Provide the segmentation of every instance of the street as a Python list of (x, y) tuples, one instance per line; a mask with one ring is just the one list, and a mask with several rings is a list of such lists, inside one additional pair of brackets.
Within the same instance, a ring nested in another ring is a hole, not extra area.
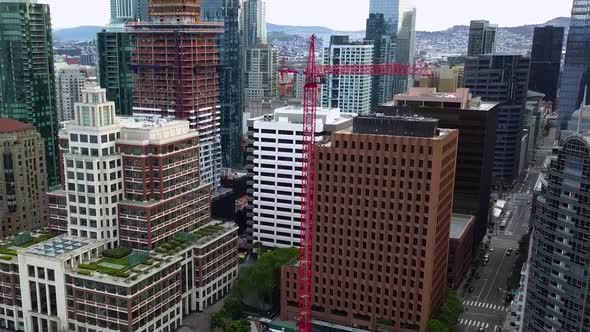
[[(467, 282), (467, 288), (473, 287), (473, 292), (460, 291), (466, 311), (460, 317), (457, 331), (464, 332), (475, 332), (482, 328), (486, 331), (496, 331), (502, 326), (509, 309), (505, 301), (506, 289), (506, 283), (513, 271), (517, 256), (513, 251), (511, 255), (507, 256), (508, 249), (516, 250), (519, 246), (518, 242), (528, 231), (530, 216), (530, 204), (534, 187), (541, 172), (543, 162), (550, 153), (553, 140), (547, 137), (536, 151), (534, 161), (525, 173), (523, 178), (518, 181), (513, 190), (506, 195), (507, 204), (504, 212), (511, 211), (512, 215), (508, 221), (505, 230), (499, 230), (497, 224), (488, 234), (489, 246), (493, 251), (481, 248), (480, 255), (489, 254), (489, 262), (484, 267), (480, 260), (476, 267), (479, 277)], [(474, 253), (474, 262), (477, 261), (477, 253)]]

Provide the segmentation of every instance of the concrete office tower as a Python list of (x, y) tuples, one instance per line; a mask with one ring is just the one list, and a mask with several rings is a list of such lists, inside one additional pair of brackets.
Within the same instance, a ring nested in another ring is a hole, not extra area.
[(244, 40), (244, 47), (248, 48), (260, 44), (267, 44), (266, 14), (266, 0), (245, 0), (244, 3), (243, 17)]
[[(361, 114), (370, 112), (371, 102), (371, 77), (367, 75), (331, 75), (326, 78), (326, 84), (322, 85), (321, 103), (323, 107), (330, 108), (340, 108), (342, 112)], [(326, 65), (343, 65), (352, 64), (369, 65), (373, 64), (373, 51), (374, 47), (372, 42), (354, 42), (350, 41), (349, 36), (331, 36), (330, 45), (324, 49), (323, 62)]]
[(68, 121), (73, 118), (74, 110), (74, 104), (81, 101), (82, 97), (82, 90), (84, 89), (86, 81), (86, 76), (79, 66), (75, 65), (69, 65), (66, 67), (56, 69), (56, 83), (57, 95), (58, 117), (58, 121)]
[(220, 38), (224, 31), (223, 23), (200, 21), (200, 2), (196, 0), (151, 0), (152, 23), (131, 23), (127, 29), (133, 35), (132, 68), (134, 72), (134, 114), (154, 114), (189, 120), (192, 128), (199, 132), (200, 152), (201, 180), (203, 184), (211, 184), (213, 189), (217, 188), (220, 184), (222, 158), (220, 136), (220, 85), (218, 68), (221, 63), (219, 46)]
[[(389, 34), (394, 40), (391, 50), (395, 54), (391, 56), (399, 63), (413, 65), (414, 61), (416, 44), (416, 7), (415, 0), (370, 0), (370, 14), (383, 14), (388, 26)], [(394, 94), (405, 92), (413, 85), (412, 80), (402, 76), (397, 76), (393, 78), (393, 89)]]
[(491, 24), (485, 20), (472, 20), (470, 23), (468, 45), (467, 56), (476, 56), (484, 54), (494, 54), (496, 49), (496, 39), (497, 25)]
[(149, 21), (149, 8), (148, 8), (150, 0), (110, 0), (111, 22), (115, 23), (115, 22), (140, 21)]
[[(365, 41), (372, 41), (374, 46), (373, 59), (373, 64), (390, 63), (395, 61), (395, 44), (396, 38), (392, 33), (387, 21), (385, 19), (384, 14), (371, 13), (367, 20)], [(372, 76), (371, 99), (371, 111), (380, 104), (393, 100), (393, 88), (394, 76)]]
[[(303, 125), (302, 120), (303, 110), (300, 106), (289, 106), (277, 109), (273, 113), (248, 120), (248, 170), (251, 183), (250, 188), (248, 230), (250, 242), (259, 242), (267, 248), (300, 246), (300, 211), (302, 136)], [(330, 109), (320, 108), (317, 112), (316, 141), (321, 142), (332, 132), (339, 131), (352, 125), (352, 117), (342, 115), (338, 109)]]
[(475, 234), (473, 244), (476, 248), (487, 233), (488, 214), (496, 138), (496, 128), (498, 103), (492, 102), (482, 102), (480, 98), (472, 96), (469, 89), (459, 89), (452, 93), (441, 93), (431, 88), (411, 88), (408, 93), (396, 95), (394, 101), (377, 108), (377, 112), (387, 115), (414, 115), (438, 119), (440, 127), (459, 130), (459, 142), (457, 156), (457, 166), (454, 191), (453, 211), (457, 213), (466, 214), (475, 216), (474, 224)]
[(124, 181), (124, 197), (118, 204), (120, 239), (121, 246), (145, 250), (152, 250), (168, 241), (172, 240), (174, 235), (179, 232), (190, 232), (210, 222), (210, 186), (200, 184), (199, 149), (198, 133), (190, 129), (188, 121), (172, 121), (154, 116), (144, 118), (136, 116), (121, 119), (122, 128), (120, 137), (117, 141), (116, 148), (122, 155), (123, 164), (125, 168)]
[(590, 2), (583, 0), (573, 0), (573, 5), (569, 31), (567, 39), (565, 59), (559, 92), (558, 105), (558, 114), (561, 126), (558, 126), (559, 129), (567, 129), (567, 122), (571, 117), (572, 113), (577, 110), (582, 103), (585, 88), (590, 85), (590, 58), (587, 54), (587, 50), (590, 49)]
[(590, 235), (587, 225), (588, 191), (590, 180), (587, 171), (590, 167), (590, 141), (587, 136), (574, 135), (563, 140), (556, 157), (552, 157), (547, 174), (542, 180), (542, 189), (535, 202), (535, 231), (532, 244), (524, 321), (524, 331), (538, 332), (543, 331), (570, 331), (581, 332), (590, 330), (590, 313), (586, 310), (580, 309), (587, 307), (587, 295), (590, 291), (590, 285), (587, 281), (590, 270), (587, 260), (587, 240)]
[(2, 0), (0, 4), (0, 26), (2, 26), (2, 39), (0, 43), (0, 79), (2, 86), (2, 96), (0, 100), (0, 117), (5, 117), (32, 124), (42, 136), (44, 140), (47, 168), (48, 186), (59, 184), (57, 160), (57, 134), (58, 130), (56, 98), (55, 93), (55, 78), (53, 66), (52, 30), (51, 26), (49, 5), (39, 3), (35, 0), (18, 0), (10, 1)]
[(243, 39), (241, 27), (242, 21), (242, 0), (201, 0), (201, 18), (205, 21), (224, 22), (224, 34), (221, 41), (221, 62), (223, 66), (220, 71), (220, 101), (221, 105), (220, 118), (222, 158), (224, 167), (239, 168), (243, 167), (242, 144), (243, 121), (242, 117), (245, 109), (244, 98), (244, 77), (242, 72), (243, 60), (245, 53), (243, 49)]
[(268, 45), (260, 45), (246, 49), (246, 53), (244, 67), (246, 78), (244, 83), (246, 101), (251, 101), (265, 99), (272, 99), (278, 96), (278, 67), (279, 63), (278, 56), (278, 49)]
[[(438, 128), (438, 121), (433, 119), (362, 115), (353, 119), (353, 131), (333, 132), (331, 141), (318, 146), (316, 152), (316, 198), (314, 234), (314, 275), (313, 314), (314, 324), (325, 322), (367, 330), (426, 331), (428, 322), (443, 304), (447, 282), (447, 264), (458, 136), (458, 131)], [(281, 319), (296, 319), (298, 310), (297, 285), (297, 265), (284, 266), (281, 273)]]
[(0, 151), (3, 159), (0, 165), (0, 236), (7, 236), (38, 228), (47, 224), (47, 199), (45, 195), (47, 187), (45, 152), (42, 138), (32, 125), (5, 118), (0, 118)]
[(531, 59), (531, 64), (529, 86), (529, 90), (545, 94), (544, 100), (552, 102), (555, 108), (556, 104), (560, 73), (563, 44), (564, 34), (564, 27), (545, 26), (543, 27), (535, 27), (534, 32)]
[(493, 173), (495, 186), (508, 186), (518, 177), (523, 127), (523, 119), (525, 112), (528, 85), (530, 58), (519, 55), (482, 55), (478, 57), (470, 57), (466, 59), (464, 79), (466, 88), (469, 88), (472, 94), (479, 97), (488, 102), (497, 102), (501, 104), (498, 109), (498, 119), (497, 123)]
[(65, 192), (67, 196), (68, 216), (68, 234), (85, 238), (104, 239), (112, 242), (111, 246), (116, 245), (118, 229), (117, 214), (117, 202), (123, 198), (122, 165), (121, 155), (115, 151), (115, 140), (119, 138), (121, 126), (115, 115), (114, 103), (106, 100), (106, 90), (95, 86), (84, 88), (82, 101), (75, 103), (74, 120), (66, 124), (59, 134), (60, 142), (64, 140), (68, 144), (62, 145), (65, 181)]

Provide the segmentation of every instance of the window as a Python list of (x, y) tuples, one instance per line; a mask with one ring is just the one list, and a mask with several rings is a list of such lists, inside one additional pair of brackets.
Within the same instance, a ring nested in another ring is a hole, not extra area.
[(89, 139), (90, 143), (98, 143), (98, 139), (97, 136), (91, 135), (90, 137), (89, 135)]
[(82, 125), (85, 126), (91, 126), (91, 121), (90, 108), (86, 106), (83, 106), (82, 109)]
[(70, 134), (70, 141), (74, 142), (78, 142), (78, 135), (76, 134)]
[(81, 134), (80, 137), (80, 142), (84, 143), (88, 143), (88, 135)]

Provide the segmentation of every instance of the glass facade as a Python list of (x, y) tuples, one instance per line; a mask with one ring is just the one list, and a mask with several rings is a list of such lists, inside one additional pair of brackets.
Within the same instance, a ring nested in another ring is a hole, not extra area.
[(524, 324), (524, 331), (534, 332), (549, 331), (562, 331), (581, 332), (590, 331), (590, 313), (587, 308), (590, 291), (588, 280), (590, 273), (589, 259), (590, 217), (588, 213), (588, 205), (590, 201), (590, 142), (584, 137), (576, 135), (565, 139), (558, 152), (557, 157), (551, 160), (546, 177), (542, 181), (541, 190), (534, 203), (535, 223), (530, 261)]
[[(370, 13), (375, 14), (382, 14), (389, 27), (389, 35), (392, 36), (392, 42), (396, 45), (389, 51), (395, 54), (392, 58), (397, 62), (403, 64), (414, 64), (416, 37), (416, 5), (415, 0), (370, 0)], [(394, 76), (392, 81), (394, 94), (405, 92), (412, 83), (408, 77), (400, 76)]]
[(130, 116), (133, 114), (133, 79), (131, 69), (130, 71), (132, 46), (131, 41), (131, 34), (121, 31), (111, 31), (108, 29), (97, 34), (98, 63), (99, 67), (99, 81), (102, 88), (106, 89), (107, 93), (107, 100), (115, 102), (116, 108), (117, 115)]
[(570, 119), (573, 112), (578, 109), (582, 101), (584, 92), (584, 86), (589, 84), (590, 78), (590, 1), (584, 0), (573, 0), (573, 6), (569, 34), (568, 33), (566, 54), (559, 95), (558, 112), (561, 124), (561, 129), (566, 129), (568, 120)]
[(220, 91), (221, 113), (220, 125), (221, 133), (222, 161), (224, 167), (239, 168), (243, 166), (242, 150), (241, 146), (243, 122), (242, 115), (244, 111), (244, 96), (242, 66), (244, 53), (242, 46), (242, 36), (240, 28), (241, 8), (241, 0), (201, 0), (201, 18), (206, 21), (224, 22), (224, 34), (222, 38), (220, 47), (222, 67), (220, 74)]
[(10, 118), (34, 125), (44, 139), (46, 157), (48, 181), (49, 186), (55, 185), (59, 183), (57, 139), (58, 126), (57, 117), (57, 105), (55, 91), (55, 82), (53, 60), (52, 33), (49, 6), (45, 4), (40, 4), (28, 2), (0, 2), (0, 117)]

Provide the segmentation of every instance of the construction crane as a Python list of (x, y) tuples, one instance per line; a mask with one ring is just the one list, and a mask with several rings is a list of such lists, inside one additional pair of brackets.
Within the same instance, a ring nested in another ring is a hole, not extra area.
[[(424, 65), (407, 65), (395, 63), (391, 63), (372, 65), (316, 65), (315, 48), (316, 36), (312, 35), (310, 41), (309, 52), (304, 73), (305, 77), (303, 93), (303, 135), (301, 193), (301, 242), (298, 275), (298, 295), (299, 299), (298, 332), (311, 332), (311, 323), (313, 275), (313, 269), (314, 219), (313, 215), (314, 207), (315, 159), (315, 137), (317, 104), (320, 87), (326, 75), (380, 75), (403, 76), (431, 76), (428, 66)], [(299, 73), (299, 71), (283, 67), (278, 71), (283, 75), (289, 73)]]

